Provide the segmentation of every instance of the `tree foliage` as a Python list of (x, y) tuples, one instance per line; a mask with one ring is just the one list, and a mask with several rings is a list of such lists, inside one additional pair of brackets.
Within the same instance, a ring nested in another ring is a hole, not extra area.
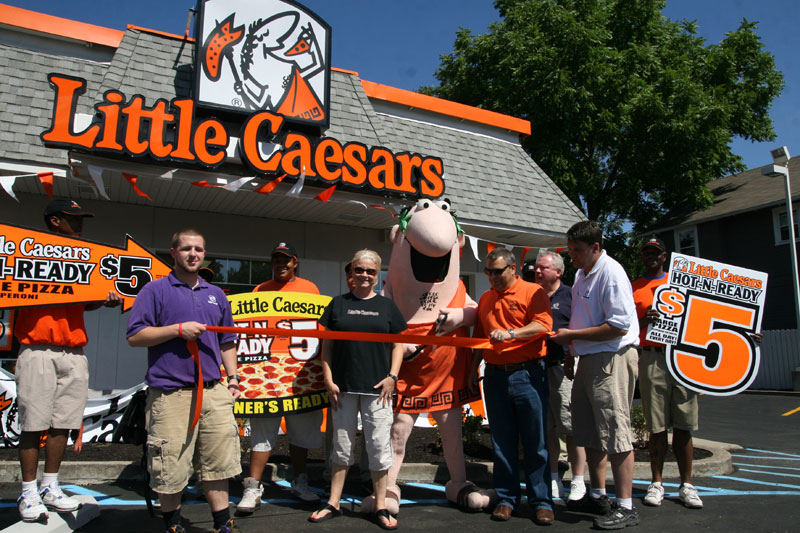
[(706, 181), (744, 170), (743, 161), (728, 146), (734, 135), (756, 141), (775, 139), (768, 108), (783, 86), (783, 75), (775, 69), (773, 56), (763, 48), (755, 23), (744, 20), (718, 44), (706, 45), (691, 21), (674, 22), (662, 16), (663, 0), (495, 0), (502, 20), (491, 25), (487, 34), (473, 36), (467, 28), (458, 31), (453, 53), (443, 57), (436, 75), (441, 85), (421, 88), (421, 92), (531, 120), (533, 134), (523, 140), (523, 146), (558, 185), (592, 220), (619, 225), (622, 220), (630, 221), (638, 231), (647, 228), (665, 212), (679, 206), (691, 209), (709, 206), (712, 200)]

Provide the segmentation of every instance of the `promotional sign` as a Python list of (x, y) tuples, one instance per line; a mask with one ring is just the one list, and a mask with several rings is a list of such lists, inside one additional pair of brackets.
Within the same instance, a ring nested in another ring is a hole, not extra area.
[(648, 327), (647, 340), (665, 344), (667, 365), (674, 378), (691, 390), (714, 395), (733, 395), (745, 390), (757, 376), (760, 358), (759, 347), (751, 335), (760, 331), (768, 274), (673, 252), (670, 260), (669, 283), (658, 288), (655, 293), (653, 306), (660, 314), (659, 320)]
[(0, 224), (0, 309), (80, 303), (104, 301), (111, 290), (115, 290), (123, 298), (122, 311), (130, 309), (136, 296), (144, 285), (148, 282), (168, 275), (172, 269), (128, 236), (125, 248), (114, 247), (77, 238), (10, 225)]
[(0, 309), (0, 351), (6, 351), (11, 350), (12, 346), (14, 321), (13, 323), (14, 313), (12, 310), (4, 309)]
[(285, 116), (290, 122), (311, 124), (327, 128), (329, 122), (330, 58), (331, 29), (327, 23), (312, 12), (296, 3), (280, 0), (205, 0), (200, 3), (200, 22), (198, 26), (196, 62), (196, 92), (198, 105), (242, 112), (269, 111)]
[(318, 319), (332, 298), (323, 295), (278, 291), (240, 294), (229, 296), (234, 320), (238, 328), (280, 328), (286, 330), (286, 335), (239, 334), (237, 342), (238, 372), (240, 376), (241, 397), (236, 403), (234, 413), (241, 417), (274, 417), (320, 409), (329, 406), (328, 394), (324, 386), (319, 339), (301, 336), (302, 330), (318, 330)]

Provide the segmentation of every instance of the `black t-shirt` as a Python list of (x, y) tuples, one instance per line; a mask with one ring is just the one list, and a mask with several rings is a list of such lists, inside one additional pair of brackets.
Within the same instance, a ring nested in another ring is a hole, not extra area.
[[(331, 367), (333, 380), (342, 392), (353, 392), (375, 394), (379, 393), (373, 386), (386, 377), (391, 367), (391, 343), (333, 340)], [(319, 319), (319, 323), (329, 330), (397, 334), (408, 328), (400, 311), (393, 301), (380, 295), (364, 300), (358, 298), (350, 292), (339, 296), (334, 297)]]
[[(553, 331), (557, 331), (560, 328), (565, 328), (569, 326), (571, 311), (571, 304), (572, 300), (571, 287), (561, 283), (559, 287), (550, 298), (551, 304), (551, 311), (553, 319)], [(546, 343), (547, 347), (547, 354), (546, 359), (549, 363), (554, 361), (563, 362), (565, 357), (567, 347), (553, 342), (548, 339)]]

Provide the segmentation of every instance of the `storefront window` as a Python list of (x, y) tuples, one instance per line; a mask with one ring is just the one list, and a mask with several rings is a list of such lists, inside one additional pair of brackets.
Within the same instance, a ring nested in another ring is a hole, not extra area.
[[(220, 287), (228, 294), (236, 294), (250, 292), (257, 285), (272, 278), (271, 262), (266, 261), (212, 257), (207, 256), (203, 266), (210, 268), (215, 273), (212, 283)], [(156, 255), (168, 265), (172, 265), (172, 257), (167, 253), (160, 253)]]

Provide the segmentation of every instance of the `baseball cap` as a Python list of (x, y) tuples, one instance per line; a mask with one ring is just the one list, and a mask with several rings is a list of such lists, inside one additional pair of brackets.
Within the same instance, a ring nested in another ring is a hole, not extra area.
[(84, 210), (76, 201), (67, 199), (54, 199), (45, 207), (44, 216), (47, 217), (62, 213), (75, 216), (94, 217), (94, 214)]
[(523, 264), (522, 271), (523, 274), (531, 272), (535, 273), (536, 267), (536, 263), (533, 261), (527, 261)]
[(648, 247), (654, 247), (663, 252), (667, 252), (664, 243), (659, 238), (653, 237), (643, 244), (641, 248), (642, 250)]
[(297, 254), (294, 248), (288, 243), (284, 242), (280, 242), (272, 249), (271, 255), (278, 253), (285, 255), (292, 258), (297, 258)]
[(211, 268), (207, 267), (201, 267), (198, 272), (199, 276), (205, 281), (210, 283), (213, 279), (215, 274)]

